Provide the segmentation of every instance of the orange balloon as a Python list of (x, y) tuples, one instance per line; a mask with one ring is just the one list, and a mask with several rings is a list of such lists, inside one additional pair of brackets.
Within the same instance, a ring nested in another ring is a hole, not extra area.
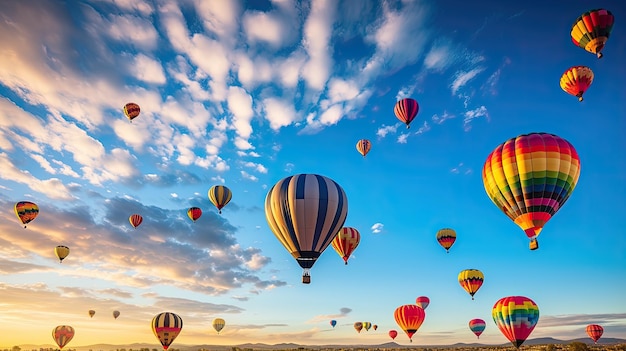
[(397, 308), (394, 313), (395, 320), (402, 330), (406, 333), (412, 343), (412, 336), (415, 334), (422, 324), (425, 318), (425, 311), (420, 307), (416, 305), (404, 305)]

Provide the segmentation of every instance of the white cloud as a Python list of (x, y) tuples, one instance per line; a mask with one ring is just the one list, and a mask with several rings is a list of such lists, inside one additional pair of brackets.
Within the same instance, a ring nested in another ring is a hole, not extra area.
[(355, 82), (342, 79), (338, 78), (332, 78), (329, 82), (328, 87), (329, 85), (328, 93), (331, 103), (343, 102), (344, 101), (351, 100), (357, 97), (359, 93), (359, 89)]
[(280, 100), (276, 98), (268, 98), (263, 100), (263, 104), (265, 112), (265, 118), (270, 122), (270, 126), (273, 130), (277, 130), (282, 127), (287, 126), (298, 119), (295, 109), (291, 103), (287, 101)]
[(423, 134), (424, 133), (430, 130), (431, 128), (428, 122), (426, 121), (424, 121), (422, 125), (415, 133), (417, 135)]
[(400, 125), (402, 125), (401, 123), (397, 123), (394, 125), (388, 126), (384, 125), (377, 130), (376, 135), (381, 138), (384, 138), (387, 134), (392, 133), (396, 133), (397, 130)]
[(382, 232), (384, 228), (384, 224), (380, 223), (376, 223), (371, 227), (372, 233), (377, 234)]
[(310, 12), (304, 26), (304, 33), (303, 44), (308, 55), (308, 59), (303, 68), (302, 74), (309, 87), (317, 91), (321, 91), (324, 87), (330, 75), (332, 63), (330, 40), (332, 32), (332, 27), (334, 22), (337, 3), (331, 0), (313, 0), (311, 6)]
[(158, 35), (156, 30), (149, 20), (141, 17), (129, 15), (111, 15), (109, 18), (109, 23), (101, 22), (101, 27), (110, 37), (127, 45), (131, 43), (142, 49), (151, 50), (155, 49), (157, 45)]
[[(231, 86), (229, 89), (227, 102), (229, 110), (233, 115), (233, 125), (238, 135), (245, 141), (249, 138), (253, 130), (251, 124), (252, 117), (254, 116), (254, 112), (252, 108), (252, 98), (246, 91), (246, 90), (240, 87)], [(244, 148), (238, 147), (241, 149), (249, 149), (249, 147)]]
[(143, 81), (147, 83), (152, 83), (161, 85), (165, 83), (166, 79), (165, 74), (161, 65), (159, 61), (153, 59), (143, 54), (140, 54), (134, 57), (133, 63), (130, 67), (131, 73), (134, 76), (138, 79)]
[(154, 10), (148, 2), (143, 0), (104, 0), (107, 2), (111, 1), (121, 8), (127, 10), (132, 10), (136, 11), (145, 16), (151, 15)]
[(480, 73), (486, 69), (483, 67), (479, 67), (466, 71), (460, 71), (456, 73), (454, 80), (450, 86), (452, 91), (452, 95), (456, 95), (457, 91)]
[(480, 107), (473, 110), (467, 111), (465, 112), (464, 116), (464, 129), (466, 132), (471, 130), (472, 127), (471, 124), (473, 120), (481, 117), (485, 117), (488, 121), (489, 119), (489, 115), (486, 107), (484, 106), (480, 106)]
[(257, 177), (246, 172), (242, 170), (243, 171), (240, 171), (241, 176), (245, 179), (247, 179), (253, 181), (258, 181), (258, 179)]
[(440, 116), (436, 114), (431, 117), (432, 121), (436, 124), (441, 124), (445, 122), (446, 120), (455, 118), (455, 115), (451, 114), (450, 114), (446, 111), (445, 110), (441, 116)]
[(243, 27), (248, 40), (248, 41), (253, 43), (257, 41), (266, 42), (277, 48), (282, 46), (284, 39), (284, 34), (288, 32), (279, 19), (274, 14), (257, 11), (249, 11), (244, 14), (242, 21)]
[(397, 142), (401, 144), (405, 144), (407, 143), (407, 139), (410, 134), (411, 133), (401, 133), (397, 138)]

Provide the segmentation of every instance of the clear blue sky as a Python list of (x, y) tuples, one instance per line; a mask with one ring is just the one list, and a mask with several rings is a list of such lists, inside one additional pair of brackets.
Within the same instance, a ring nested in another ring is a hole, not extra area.
[[(0, 1), (0, 238), (0, 315), (4, 321), (1, 347), (30, 343), (51, 344), (50, 330), (58, 324), (72, 324), (77, 334), (68, 347), (101, 343), (157, 342), (148, 325), (152, 317), (163, 310), (178, 313), (186, 324), (175, 344), (238, 344), (248, 342), (318, 344), (379, 344), (389, 341), (387, 330), (397, 329), (393, 309), (425, 294), (431, 301), (424, 324), (413, 339), (416, 345), (475, 342), (467, 322), (476, 317), (488, 322), (480, 341), (496, 344), (507, 342), (490, 317), (493, 304), (503, 296), (524, 295), (538, 303), (541, 318), (532, 336), (563, 339), (584, 337), (587, 323), (603, 324), (606, 337), (626, 337), (626, 239), (623, 229), (626, 163), (625, 156), (626, 9), (622, 1), (481, 1), (479, 5), (454, 1), (171, 1), (114, 0), (108, 1)], [(542, 231), (539, 250), (530, 252), (525, 234), (492, 204), (482, 185), (481, 170), (488, 154), (505, 139), (531, 132), (551, 132), (571, 141), (580, 155), (582, 172), (574, 194)], [(312, 172), (332, 178), (345, 189), (350, 203), (346, 225), (357, 228), (363, 238), (347, 267), (330, 246), (313, 267), (311, 285), (300, 284), (301, 269), (271, 233), (262, 210), (268, 189), (284, 176)], [(572, 23), (583, 12), (599, 6), (611, 10), (617, 20), (601, 60), (572, 44), (569, 34)], [(559, 88), (560, 74), (573, 65), (588, 65), (596, 76), (582, 103)], [(393, 114), (394, 103), (401, 97), (416, 98), (420, 112), (408, 131)], [(457, 283), (457, 273), (466, 268), (481, 269), (486, 281), (473, 300)], [(41, 215), (24, 230), (12, 211), (15, 201), (36, 201)], [(208, 189), (217, 183), (229, 186), (234, 196), (220, 216), (207, 198)], [(434, 240), (437, 229), (452, 226), (459, 235), (449, 254)], [(128, 101), (141, 105), (141, 115), (130, 124), (121, 110)], [(363, 159), (354, 146), (363, 137), (372, 141), (372, 151)], [(53, 254), (55, 245), (68, 245), (72, 252), (61, 265)], [(205, 214), (194, 224), (185, 215), (189, 206), (200, 206)], [(357, 334), (351, 325), (366, 320), (380, 328)], [(137, 229), (130, 228), (128, 216), (139, 212), (145, 220)], [(219, 337), (210, 325), (217, 316), (227, 321)], [(395, 341), (409, 344), (402, 331)], [(110, 317), (113, 310), (122, 311), (118, 320)], [(331, 331), (329, 320), (339, 321)]]

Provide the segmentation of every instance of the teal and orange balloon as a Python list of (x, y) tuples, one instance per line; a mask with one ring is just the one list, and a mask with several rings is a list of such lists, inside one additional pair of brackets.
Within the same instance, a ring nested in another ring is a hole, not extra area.
[(183, 321), (181, 317), (174, 313), (168, 312), (163, 312), (156, 315), (151, 322), (151, 327), (154, 334), (158, 339), (162, 345), (163, 349), (167, 350), (170, 345), (174, 341), (181, 331), (183, 326)]
[(200, 208), (196, 207), (190, 207), (187, 212), (187, 216), (194, 222), (195, 222), (200, 218), (202, 214), (202, 210)]
[(27, 224), (34, 220), (39, 214), (39, 209), (38, 205), (32, 202), (26, 201), (19, 201), (14, 206), (14, 210), (16, 215), (25, 228), (27, 227)]
[(537, 238), (544, 226), (558, 211), (570, 197), (579, 179), (581, 167), (580, 159), (573, 145), (566, 140), (553, 134), (543, 133), (531, 133), (512, 138), (501, 144), (488, 156), (482, 171), (483, 182), (486, 193), (495, 205), (516, 224), (522, 229), (530, 240), (530, 249), (534, 250), (538, 248)]
[(228, 187), (220, 185), (216, 185), (211, 187), (208, 192), (209, 199), (218, 210), (221, 215), (222, 212), (222, 208), (228, 204), (232, 198), (232, 192)]
[(340, 230), (331, 243), (332, 247), (339, 255), (344, 261), (346, 266), (348, 264), (348, 260), (352, 254), (359, 244), (360, 240), (360, 233), (355, 228), (351, 227), (345, 227)]
[(269, 226), (275, 236), (303, 269), (302, 283), (310, 284), (310, 270), (323, 252), (329, 246), (344, 224), (348, 211), (348, 201), (344, 189), (332, 179), (316, 174), (299, 174), (284, 178), (275, 184), (269, 191), (265, 200), (265, 215)]
[(480, 288), (483, 284), (484, 280), (484, 275), (480, 270), (474, 269), (467, 269), (460, 272), (458, 276), (458, 281), (462, 288), (468, 292), (474, 301), (474, 295)]
[(614, 23), (614, 17), (612, 13), (605, 9), (594, 9), (584, 13), (578, 17), (572, 26), (570, 34), (573, 44), (595, 55), (599, 58), (603, 57), (602, 51), (604, 48), (612, 30)]
[(429, 298), (425, 296), (420, 296), (416, 298), (416, 305), (420, 306), (421, 308), (425, 310), (428, 306), (430, 302)]
[(560, 80), (560, 85), (563, 90), (569, 94), (578, 97), (578, 101), (583, 101), (583, 95), (592, 84), (594, 77), (594, 73), (589, 67), (583, 66), (574, 66), (567, 69), (563, 74)]
[(529, 298), (521, 296), (510, 296), (502, 298), (495, 303), (492, 309), (492, 316), (495, 323), (498, 327), (503, 335), (518, 349), (530, 335), (534, 329), (539, 319), (539, 309), (535, 302)]
[(364, 158), (367, 154), (371, 149), (371, 143), (369, 140), (365, 139), (362, 139), (357, 142), (356, 147), (357, 150)]
[(68, 325), (59, 325), (52, 330), (52, 336), (54, 340), (59, 347), (60, 351), (65, 346), (71, 341), (75, 334), (74, 328)]
[(486, 323), (484, 320), (480, 319), (476, 318), (478, 319), (473, 319), (469, 321), (469, 328), (477, 337), (478, 339), (481, 334), (482, 334), (486, 327)]
[(419, 111), (419, 106), (418, 102), (414, 99), (410, 98), (405, 98), (398, 101), (394, 107), (394, 112), (397, 118), (406, 125), (407, 129), (410, 128), (410, 124), (415, 118)]
[(448, 253), (450, 248), (451, 248), (454, 243), (456, 239), (456, 233), (454, 229), (448, 228), (442, 228), (438, 232), (437, 231), (436, 238), (438, 242), (446, 251)]
[(422, 324), (425, 318), (425, 311), (420, 307), (416, 305), (404, 305), (397, 308), (394, 312), (394, 317), (397, 323), (402, 330), (406, 333), (412, 343), (412, 336), (415, 334)]
[(604, 330), (602, 326), (595, 324), (591, 324), (586, 326), (586, 332), (590, 338), (595, 342), (593, 343), (597, 343), (597, 342), (603, 334)]

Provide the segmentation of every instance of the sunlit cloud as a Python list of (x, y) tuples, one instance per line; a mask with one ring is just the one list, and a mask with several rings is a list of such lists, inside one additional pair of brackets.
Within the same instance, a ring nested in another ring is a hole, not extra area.
[(376, 223), (371, 227), (372, 233), (377, 234), (381, 233), (383, 231), (384, 225), (385, 224), (380, 223)]

